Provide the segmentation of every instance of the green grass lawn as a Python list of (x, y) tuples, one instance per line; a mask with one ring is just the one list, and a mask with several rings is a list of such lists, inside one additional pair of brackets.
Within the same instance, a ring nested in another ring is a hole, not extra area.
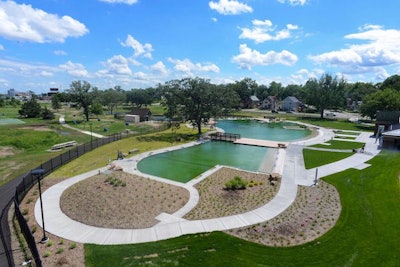
[(372, 166), (361, 171), (352, 169), (324, 178), (327, 182), (332, 184), (338, 189), (341, 198), (342, 210), (339, 220), (335, 227), (324, 236), (314, 241), (304, 245), (287, 248), (268, 247), (244, 241), (220, 232), (184, 236), (173, 239), (157, 242), (141, 244), (108, 246), (102, 246), (89, 244), (85, 245), (86, 262), (87, 266), (221, 266), (393, 266), (399, 266), (400, 258), (400, 192), (399, 177), (400, 153), (384, 151), (369, 162)]
[(313, 147), (320, 148), (333, 149), (356, 149), (360, 148), (365, 144), (361, 142), (351, 142), (336, 140), (331, 140), (325, 143), (329, 144), (331, 145), (318, 144), (310, 146)]
[(334, 162), (335, 162), (350, 156), (354, 154), (351, 152), (338, 152), (320, 151), (308, 149), (303, 149), (303, 155), (306, 169), (309, 169), (317, 167)]

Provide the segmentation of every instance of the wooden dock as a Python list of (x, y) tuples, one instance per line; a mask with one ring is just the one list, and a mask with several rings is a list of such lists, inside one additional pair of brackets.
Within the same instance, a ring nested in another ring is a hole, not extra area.
[(265, 147), (276, 148), (287, 148), (287, 147), (289, 143), (287, 142), (282, 142), (266, 140), (255, 139), (247, 138), (240, 138), (234, 141), (235, 144), (239, 144), (248, 145)]
[(217, 132), (218, 133), (213, 133), (208, 136), (212, 139), (210, 140), (222, 141), (226, 141), (233, 142), (239, 139), (240, 139), (240, 134), (229, 133), (225, 133)]

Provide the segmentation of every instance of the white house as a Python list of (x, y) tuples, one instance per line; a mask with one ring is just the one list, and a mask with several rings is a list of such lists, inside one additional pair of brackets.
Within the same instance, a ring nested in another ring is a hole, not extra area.
[(296, 97), (292, 96), (289, 96), (285, 98), (282, 103), (282, 110), (287, 111), (298, 111), (301, 107), (303, 105), (301, 101), (299, 101)]

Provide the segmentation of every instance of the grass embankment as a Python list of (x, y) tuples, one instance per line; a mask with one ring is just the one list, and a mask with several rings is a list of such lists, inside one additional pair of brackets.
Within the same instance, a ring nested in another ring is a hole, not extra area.
[[(104, 167), (108, 164), (110, 160), (115, 160), (117, 156), (118, 150), (124, 153), (128, 153), (130, 150), (137, 149), (139, 151), (135, 153), (140, 153), (166, 147), (174, 146), (180, 144), (190, 141), (197, 140), (198, 136), (195, 130), (184, 127), (182, 127), (175, 133), (169, 129), (159, 133), (155, 133), (137, 137), (132, 137), (120, 140), (101, 147), (93, 151), (87, 153), (57, 170), (48, 176), (49, 178), (54, 177), (70, 177), (98, 168)], [(181, 139), (181, 142), (177, 141), (178, 135)]]
[(341, 160), (350, 156), (354, 154), (351, 152), (339, 152), (321, 151), (305, 149), (303, 149), (303, 155), (306, 169), (310, 169)]
[(143, 265), (166, 266), (333, 266), (398, 266), (400, 260), (400, 196), (399, 173), (400, 153), (384, 151), (369, 162), (372, 166), (361, 171), (352, 169), (330, 176), (324, 179), (335, 186), (340, 193), (342, 209), (340, 218), (335, 228), (322, 237), (305, 245), (287, 248), (268, 247), (244, 241), (220, 232), (205, 234), (189, 235), (169, 240), (151, 243), (113, 246), (101, 246), (89, 244), (85, 244), (86, 266), (132, 266)]

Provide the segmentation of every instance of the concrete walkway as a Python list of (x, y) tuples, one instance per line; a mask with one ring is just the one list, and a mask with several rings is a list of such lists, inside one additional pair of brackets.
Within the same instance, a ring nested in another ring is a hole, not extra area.
[[(44, 213), (47, 231), (60, 237), (82, 243), (109, 244), (123, 244), (149, 242), (167, 239), (187, 234), (216, 231), (220, 231), (247, 226), (263, 222), (271, 219), (278, 215), (291, 205), (297, 196), (297, 185), (312, 185), (315, 177), (315, 169), (305, 170), (302, 152), (303, 146), (325, 142), (335, 137), (332, 130), (320, 128), (318, 136), (310, 139), (292, 142), (287, 149), (279, 149), (273, 172), (282, 173), (281, 187), (275, 197), (267, 204), (259, 208), (242, 214), (211, 219), (190, 221), (181, 218), (197, 204), (199, 197), (194, 185), (222, 167), (217, 166), (204, 173), (197, 178), (185, 184), (141, 173), (137, 170), (136, 165), (140, 159), (156, 153), (161, 153), (202, 143), (196, 142), (172, 148), (162, 149), (156, 151), (143, 153), (128, 159), (121, 160), (114, 162), (119, 166), (123, 167), (124, 171), (186, 188), (190, 193), (190, 199), (184, 207), (173, 214), (162, 213), (157, 218), (161, 222), (154, 226), (144, 229), (111, 229), (89, 226), (73, 220), (66, 216), (60, 209), (60, 197), (64, 190), (76, 183), (105, 170), (105, 168), (94, 170), (71, 178), (51, 187), (43, 193)], [(346, 159), (330, 164), (318, 168), (318, 178), (350, 168), (361, 168), (369, 166), (364, 163), (380, 152), (374, 143), (375, 139), (369, 138), (369, 134), (361, 133), (357, 140), (367, 142), (364, 153), (357, 153)], [(38, 223), (42, 225), (39, 201), (35, 206), (35, 216)]]
[(64, 127), (73, 130), (78, 131), (84, 134), (94, 136), (92, 137), (100, 138), (104, 138), (106, 137), (100, 134), (94, 133), (90, 131), (87, 131), (76, 128), (69, 125), (65, 123), (65, 115), (59, 114), (60, 115), (59, 119), (59, 123)]

